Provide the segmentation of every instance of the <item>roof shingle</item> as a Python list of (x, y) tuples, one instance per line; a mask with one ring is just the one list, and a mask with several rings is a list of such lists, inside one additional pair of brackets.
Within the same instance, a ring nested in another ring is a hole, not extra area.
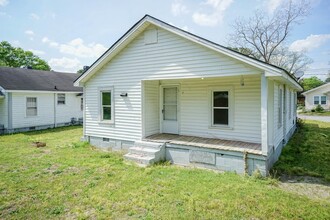
[(74, 80), (79, 76), (73, 73), (67, 73), (51, 71), (43, 71), (30, 69), (18, 68), (4, 67), (0, 67), (0, 86), (7, 90), (15, 90), (50, 91), (77, 92), (82, 92), (82, 87), (74, 87), (73, 84)]

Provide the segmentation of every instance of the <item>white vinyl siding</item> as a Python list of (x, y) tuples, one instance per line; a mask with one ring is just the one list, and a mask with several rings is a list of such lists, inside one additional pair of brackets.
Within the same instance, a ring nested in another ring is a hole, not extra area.
[[(235, 90), (235, 101), (239, 107), (237, 111), (245, 118), (247, 114), (249, 119), (241, 121), (240, 117), (234, 119), (238, 129), (234, 131), (219, 132), (218, 130), (209, 130), (210, 98), (207, 89), (210, 83), (205, 84), (199, 79), (210, 77), (223, 77), (231, 75), (237, 75), (233, 83), (240, 87), (240, 77), (243, 73), (246, 76), (260, 74), (260, 71), (226, 56), (212, 51), (206, 48), (161, 29), (158, 29), (158, 43), (146, 45), (144, 41), (144, 34), (140, 35), (133, 41), (97, 73), (85, 84), (86, 100), (86, 126), (85, 135), (100, 137), (106, 137), (114, 139), (135, 141), (142, 138), (142, 91), (141, 80), (150, 80), (194, 78), (198, 81), (191, 80), (195, 87), (191, 89), (189, 84), (185, 85), (186, 94), (192, 94), (182, 101), (181, 106), (190, 105), (193, 99), (194, 104), (206, 109), (204, 117), (200, 118), (200, 114), (192, 119), (191, 111), (196, 113), (197, 109), (191, 109), (188, 115), (182, 114), (181, 130), (189, 129), (186, 134), (238, 139), (260, 142), (260, 80), (255, 80), (245, 86)], [(120, 97), (120, 92), (128, 92), (128, 98), (115, 98), (115, 127), (98, 123), (98, 87), (114, 86), (114, 97)], [(145, 118), (145, 123), (153, 124), (153, 128), (145, 130), (145, 134), (157, 132), (156, 123)], [(223, 86), (228, 86), (229, 78), (223, 80)], [(201, 133), (200, 124), (208, 130)], [(212, 86), (220, 86), (216, 84), (211, 81)], [(184, 120), (189, 114), (190, 120)], [(245, 88), (251, 88), (251, 91), (246, 91)], [(147, 114), (143, 117), (148, 118)]]
[(145, 111), (144, 115), (145, 123), (145, 136), (149, 136), (153, 134), (156, 134), (160, 132), (160, 122), (159, 118), (160, 116), (160, 112), (159, 103), (160, 105), (159, 92), (160, 88), (159, 87), (159, 81), (145, 81), (144, 84), (144, 98)]
[(8, 107), (7, 103), (8, 99), (7, 97), (5, 98), (0, 99), (0, 124), (4, 125), (5, 129), (6, 128), (8, 127)]
[(279, 88), (278, 93), (278, 104), (277, 109), (278, 107), (278, 127), (280, 128), (282, 126), (283, 122), (283, 89), (281, 88)]
[[(12, 92), (12, 122), (13, 128), (18, 128), (31, 127), (45, 125), (50, 125), (54, 124), (55, 115), (54, 114), (54, 105), (56, 108), (56, 123), (67, 123), (71, 121), (71, 118), (82, 118), (82, 113), (80, 110), (80, 97), (77, 97), (75, 93), (66, 93), (66, 105), (57, 105), (57, 94), (51, 93), (18, 93)], [(26, 97), (37, 97), (37, 108), (38, 113), (37, 116), (27, 117), (26, 112)]]
[(33, 116), (37, 116), (38, 112), (37, 103), (37, 98), (35, 97), (27, 97), (26, 100), (26, 116), (29, 117)]
[(283, 126), (279, 126), (279, 123), (283, 123), (282, 119), (283, 117), (283, 112), (281, 112), (280, 107), (280, 103), (282, 102), (283, 98), (283, 93), (281, 97), (280, 94), (280, 88), (283, 92), (283, 86), (277, 83), (274, 83), (274, 125), (274, 145), (277, 146), (278, 146), (283, 139)]

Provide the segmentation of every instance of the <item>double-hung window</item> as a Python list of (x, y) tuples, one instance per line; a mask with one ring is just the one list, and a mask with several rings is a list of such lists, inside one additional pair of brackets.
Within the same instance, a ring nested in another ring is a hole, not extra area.
[(313, 97), (314, 101), (314, 105), (320, 105), (318, 104), (325, 105), (326, 103), (326, 96), (315, 96)]
[(229, 126), (230, 124), (230, 110), (231, 112), (230, 105), (230, 91), (228, 90), (213, 90), (212, 93), (212, 126)]
[(321, 105), (325, 105), (326, 103), (326, 96), (320, 96), (321, 101)]
[(64, 93), (60, 93), (58, 94), (57, 95), (57, 104), (60, 105), (65, 105), (65, 94)]
[(26, 116), (37, 116), (37, 98), (35, 97), (27, 97), (26, 100)]
[(101, 121), (108, 122), (113, 122), (114, 117), (113, 112), (114, 112), (113, 105), (113, 90), (111, 89), (109, 90), (101, 90), (100, 93), (100, 117)]

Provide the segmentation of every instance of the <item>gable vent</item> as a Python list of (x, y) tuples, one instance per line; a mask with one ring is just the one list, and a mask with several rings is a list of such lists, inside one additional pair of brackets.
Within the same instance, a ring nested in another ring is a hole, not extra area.
[(144, 34), (144, 38), (145, 44), (154, 44), (158, 42), (158, 33), (157, 29), (148, 29), (150, 30), (146, 30)]

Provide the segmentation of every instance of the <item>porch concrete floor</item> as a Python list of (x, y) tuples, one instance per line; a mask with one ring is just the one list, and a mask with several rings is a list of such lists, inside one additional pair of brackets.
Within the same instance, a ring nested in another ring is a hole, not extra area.
[(167, 143), (181, 145), (191, 146), (205, 148), (217, 149), (231, 151), (246, 152), (259, 155), (262, 154), (261, 149), (261, 144), (238, 141), (224, 140), (223, 139), (207, 138), (192, 136), (181, 135), (171, 134), (155, 134), (145, 138), (144, 141)]

